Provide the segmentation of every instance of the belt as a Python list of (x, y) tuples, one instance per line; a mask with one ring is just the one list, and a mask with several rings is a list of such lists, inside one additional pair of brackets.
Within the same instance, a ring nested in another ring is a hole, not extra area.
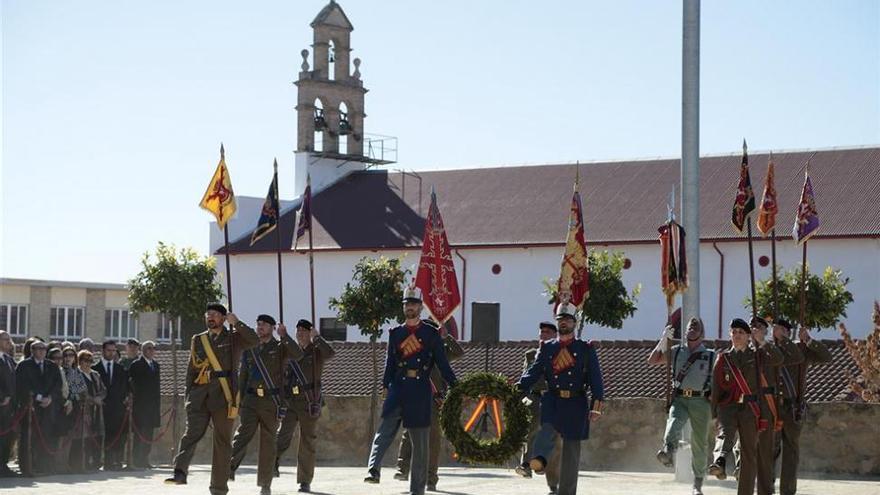
[(674, 391), (676, 396), (681, 396), (687, 398), (700, 397), (704, 397), (708, 398), (712, 392), (707, 390), (706, 391), (700, 390), (686, 389), (676, 388)]
[(255, 395), (253, 396), (263, 397), (267, 393), (273, 395), (277, 395), (280, 393), (280, 389), (276, 388), (272, 389), (268, 389), (258, 388), (257, 389), (248, 387), (246, 391), (248, 395)]
[(737, 403), (743, 404), (744, 403), (755, 402), (759, 401), (757, 395), (753, 394), (748, 394), (750, 395), (741, 395), (738, 400)]
[(553, 392), (557, 397), (565, 399), (577, 397), (585, 397), (586, 393), (582, 390), (554, 390)]
[(418, 378), (420, 369), (406, 369), (405, 374), (406, 378)]
[(231, 371), (217, 371), (211, 370), (210, 372), (212, 377), (217, 378), (227, 378), (233, 375)]

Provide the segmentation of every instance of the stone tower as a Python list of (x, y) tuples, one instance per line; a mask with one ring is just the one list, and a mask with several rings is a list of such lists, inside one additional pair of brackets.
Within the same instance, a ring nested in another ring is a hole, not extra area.
[(303, 60), (296, 85), (298, 89), (297, 114), (297, 152), (306, 152), (320, 154), (325, 157), (362, 157), (364, 148), (363, 122), (364, 118), (364, 96), (367, 91), (363, 86), (359, 73), (360, 60), (355, 58), (350, 65), (350, 37), (353, 27), (339, 4), (332, 0), (318, 14), (311, 24), (313, 31), (313, 66), (310, 70), (308, 49), (301, 52)]

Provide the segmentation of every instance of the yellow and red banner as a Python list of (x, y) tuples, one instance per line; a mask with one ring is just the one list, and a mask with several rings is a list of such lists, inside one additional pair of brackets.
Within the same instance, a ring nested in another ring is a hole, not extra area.
[(763, 193), (762, 201), (759, 210), (759, 214), (756, 222), (756, 226), (761, 233), (765, 236), (769, 234), (775, 227), (776, 216), (778, 209), (774, 176), (775, 178), (774, 164), (771, 157), (768, 166)]
[(569, 303), (580, 309), (589, 292), (588, 261), (582, 205), (579, 193), (576, 188), (572, 198), (566, 245), (561, 265), (561, 271), (558, 281), (557, 305)]
[(236, 212), (237, 207), (229, 173), (225, 161), (225, 154), (223, 146), (221, 144), (221, 157), (216, 169), (202, 198), (199, 206), (208, 211), (214, 216), (220, 229), (223, 230), (228, 222)]

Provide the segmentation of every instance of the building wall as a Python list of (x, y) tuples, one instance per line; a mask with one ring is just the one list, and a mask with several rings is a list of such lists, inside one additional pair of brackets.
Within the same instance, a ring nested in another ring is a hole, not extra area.
[[(476, 301), (501, 303), (501, 340), (527, 340), (533, 338), (539, 321), (553, 317), (541, 283), (544, 278), (558, 276), (562, 247), (547, 248), (465, 249), (456, 250), (467, 262), (467, 280), (463, 281), (465, 264), (457, 255), (453, 256), (460, 289), (464, 294), (463, 307), (456, 312), (456, 320), (465, 322), (465, 339), (471, 336), (471, 303)], [(720, 317), (722, 338), (726, 338), (726, 326), (730, 319), (748, 314), (742, 302), (749, 294), (748, 250), (746, 242), (720, 242), (714, 247), (710, 242), (701, 244), (701, 311), (709, 336), (718, 338)], [(848, 308), (844, 321), (856, 337), (864, 337), (868, 331), (873, 301), (880, 299), (880, 239), (825, 240), (817, 239), (809, 242), (808, 261), (815, 271), (831, 265), (851, 279), (849, 286), (855, 300)], [(623, 252), (631, 261), (632, 267), (624, 272), (624, 283), (629, 290), (641, 283), (637, 312), (619, 330), (587, 325), (585, 335), (592, 339), (637, 339), (652, 338), (659, 334), (666, 319), (665, 299), (659, 287), (659, 249), (654, 243), (590, 247)], [(247, 321), (253, 321), (259, 313), (278, 314), (275, 254), (232, 255), (233, 291), (236, 312)], [(351, 281), (353, 267), (362, 256), (376, 257), (381, 253), (367, 251), (315, 252), (316, 317), (335, 317), (328, 307), (329, 298), (340, 294), (345, 283)], [(310, 315), (308, 260), (306, 255), (289, 252), (283, 255), (283, 269), (285, 316), (288, 321)], [(800, 263), (801, 251), (790, 241), (777, 242), (777, 258), (780, 269), (790, 269)], [(771, 277), (771, 266), (762, 267), (757, 263), (760, 256), (770, 256), (770, 241), (759, 240), (754, 243), (755, 271), (757, 280)], [(395, 250), (382, 252), (385, 256), (404, 257), (404, 266), (415, 270), (420, 252)], [(720, 256), (715, 248), (724, 254), (723, 297), (720, 301)], [(348, 340), (365, 340), (354, 327), (348, 329)], [(218, 273), (225, 274), (225, 259), (221, 255), (218, 259)], [(823, 338), (834, 338), (837, 334), (829, 329), (822, 332)], [(496, 263), (502, 270), (496, 275), (491, 271)]]

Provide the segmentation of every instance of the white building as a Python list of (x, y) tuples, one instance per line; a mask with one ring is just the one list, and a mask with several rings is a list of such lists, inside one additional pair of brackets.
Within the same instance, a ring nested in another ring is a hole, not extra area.
[[(306, 52), (298, 82), (298, 143), (293, 174), (284, 171), (280, 180), (295, 180), (297, 195), (304, 191), (306, 172), (313, 177), (316, 318), (323, 333), (334, 339), (365, 340), (356, 329), (339, 325), (327, 304), (351, 279), (353, 265), (364, 256), (404, 256), (406, 266), (416, 267), (431, 188), (435, 190), (453, 250), (463, 303), (456, 316), (466, 341), (472, 337), (472, 303), (498, 302), (501, 340), (534, 339), (538, 322), (552, 317), (541, 281), (559, 273), (575, 169), (573, 164), (399, 173), (371, 167), (391, 162), (376, 151), (388, 141), (372, 140), (363, 133), (365, 92), (356, 63), (349, 67), (351, 25), (339, 5), (331, 2), (312, 23), (315, 34), (311, 66)], [(814, 271), (833, 265), (851, 279), (848, 287), (856, 299), (847, 309), (847, 323), (854, 335), (863, 336), (869, 327), (873, 301), (880, 298), (880, 147), (774, 153), (779, 204), (777, 258), (780, 269), (788, 270), (800, 263), (801, 249), (795, 246), (790, 234), (808, 157), (822, 228), (809, 243), (808, 259)], [(618, 330), (587, 326), (586, 337), (598, 339), (643, 339), (657, 336), (666, 318), (665, 300), (660, 290), (660, 255), (656, 228), (665, 221), (667, 194), (680, 183), (678, 159), (582, 163), (579, 170), (589, 248), (622, 251), (630, 262), (623, 279), (629, 290), (641, 283), (637, 312)], [(729, 221), (739, 175), (739, 155), (701, 158), (701, 221), (700, 286), (701, 312), (710, 337), (725, 336), (728, 320), (749, 314), (742, 301), (749, 295), (748, 249), (745, 237), (734, 231)], [(277, 315), (277, 272), (274, 233), (249, 247), (263, 197), (239, 197), (239, 215), (229, 224), (234, 310), (249, 321), (265, 311)], [(284, 307), (288, 322), (310, 315), (308, 257), (290, 250), (299, 198), (283, 205), (280, 226), (284, 287)], [(757, 238), (754, 244), (756, 278), (769, 278), (770, 241)], [(756, 194), (760, 198), (768, 155), (751, 155), (751, 174)], [(211, 225), (211, 251), (217, 253), (219, 273), (225, 271), (221, 232)], [(832, 338), (838, 334), (828, 329), (821, 337)]]

